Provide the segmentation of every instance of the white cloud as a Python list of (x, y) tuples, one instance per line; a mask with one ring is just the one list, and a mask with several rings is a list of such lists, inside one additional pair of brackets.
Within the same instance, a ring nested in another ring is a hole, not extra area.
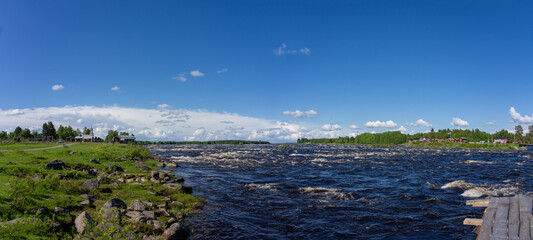
[(486, 122), (485, 125), (495, 125), (496, 123), (496, 121), (488, 121), (490, 122)]
[(297, 118), (303, 118), (301, 117), (311, 118), (316, 115), (318, 115), (318, 113), (317, 112), (313, 110), (309, 110), (304, 112), (297, 110), (295, 111), (284, 111), (283, 114), (286, 115), (291, 116)]
[(365, 127), (374, 128), (392, 128), (399, 127), (397, 126), (399, 125), (391, 120), (387, 120), (389, 121), (382, 122), (378, 120), (379, 121), (370, 121), (364, 124)]
[(185, 76), (185, 74), (180, 74), (177, 76), (172, 78), (175, 80), (181, 81), (182, 82), (186, 82), (187, 80)]
[(350, 125), (349, 128), (352, 129), (358, 129), (359, 127), (355, 125)]
[(322, 130), (327, 131), (335, 131), (340, 130), (343, 128), (340, 125), (336, 124), (324, 124), (321, 128)]
[(52, 90), (57, 91), (62, 89), (65, 87), (62, 85), (53, 85), (51, 88)]
[(469, 126), (469, 123), (466, 121), (459, 118), (455, 118), (455, 116), (452, 120), (452, 122), (450, 123), (452, 126), (456, 126), (460, 127)]
[(168, 104), (160, 104), (156, 107), (159, 109), (170, 109), (174, 107)]
[(509, 113), (513, 119), (515, 121), (519, 123), (526, 124), (532, 124), (533, 122), (533, 115), (530, 116), (526, 115), (522, 116), (521, 114), (516, 111), (514, 107), (511, 107), (509, 111)]
[(411, 126), (415, 126), (415, 127), (417, 126), (432, 127), (432, 124), (431, 124), (427, 122), (422, 119), (418, 119), (415, 123), (409, 123), (406, 125)]
[(404, 133), (408, 130), (403, 126), (400, 126), (399, 128), (394, 131), (399, 131), (403, 133)]
[(305, 47), (298, 50), (294, 50), (288, 49), (287, 45), (284, 42), (281, 46), (273, 51), (275, 56), (290, 55), (295, 55), (299, 54), (310, 55), (310, 51), (311, 52), (309, 48)]
[(228, 71), (228, 69), (227, 68), (223, 68), (223, 69), (217, 71), (217, 74), (223, 73)]
[(115, 86), (110, 89), (113, 91), (118, 91), (121, 89), (117, 86)]
[[(346, 136), (350, 133), (338, 131), (322, 131), (319, 126), (308, 127), (297, 124), (265, 119), (244, 116), (232, 113), (221, 113), (204, 110), (167, 109), (164, 104), (162, 109), (154, 109), (132, 108), (113, 106), (98, 107), (92, 106), (72, 106), (0, 110), (0, 129), (9, 129), (17, 126), (39, 128), (44, 122), (53, 121), (56, 126), (63, 125), (71, 125), (74, 129), (89, 126), (93, 126), (95, 134), (103, 138), (111, 128), (118, 131), (127, 131), (136, 135), (139, 140), (174, 140), (181, 141), (194, 139), (199, 141), (208, 140), (240, 139), (253, 140), (264, 140), (274, 142), (283, 142), (294, 141), (301, 137), (313, 138)], [(340, 126), (332, 125), (331, 130), (340, 130)]]
[(190, 75), (195, 77), (199, 77), (204, 76), (204, 74), (198, 70), (194, 70), (190, 72)]

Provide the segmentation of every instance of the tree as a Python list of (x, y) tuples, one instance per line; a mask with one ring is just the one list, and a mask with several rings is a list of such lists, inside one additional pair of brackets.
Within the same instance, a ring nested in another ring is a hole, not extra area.
[(53, 121), (49, 121), (47, 124), (48, 132), (48, 136), (55, 137), (56, 137), (56, 130), (52, 122)]
[(91, 133), (91, 129), (90, 129), (86, 127), (84, 127), (83, 132), (84, 135), (90, 135)]
[(521, 125), (517, 125), (516, 127), (515, 125), (515, 132), (516, 138), (515, 136), (515, 141), (519, 143), (522, 143), (523, 139), (523, 129)]
[(21, 131), (21, 135), (20, 135), (23, 139), (27, 139), (31, 138), (32, 134), (31, 136), (31, 130), (27, 128), (25, 128), (25, 129)]
[(119, 136), (120, 135), (129, 135), (129, 133), (127, 132), (120, 132)]
[(114, 138), (115, 137), (119, 136), (118, 135), (118, 131), (110, 130), (109, 130), (107, 135), (105, 139), (106, 142), (112, 141)]
[(14, 131), (13, 133), (15, 138), (18, 137), (20, 137), (22, 130), (23, 129), (19, 126), (17, 126)]
[(6, 140), (8, 137), (8, 135), (6, 131), (2, 131), (1, 133), (0, 131), (0, 140)]
[(531, 144), (532, 142), (533, 144), (533, 125), (529, 125), (531, 126), (528, 126), (528, 133), (526, 135), (526, 142)]
[(42, 129), (42, 133), (43, 137), (46, 136), (50, 135), (49, 134), (48, 126), (46, 122), (44, 123), (43, 124)]

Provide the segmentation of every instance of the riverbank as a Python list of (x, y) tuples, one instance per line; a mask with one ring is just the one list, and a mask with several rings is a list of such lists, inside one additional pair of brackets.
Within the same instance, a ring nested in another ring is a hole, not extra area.
[(436, 142), (422, 143), (419, 142), (415, 143), (410, 143), (402, 144), (402, 146), (410, 147), (425, 148), (443, 148), (450, 149), (454, 148), (469, 149), (477, 149), (500, 150), (526, 150), (526, 148), (522, 148), (518, 146), (518, 144), (511, 143), (509, 144), (487, 144), (465, 143), (454, 143), (450, 142), (440, 143)]
[(186, 236), (189, 232), (181, 223), (185, 216), (202, 205), (203, 200), (191, 195), (192, 189), (181, 184), (185, 179), (174, 176), (175, 164), (166, 164), (152, 156), (150, 152), (142, 146), (117, 144), (113, 145), (102, 143), (82, 143), (58, 148), (35, 151), (22, 151), (21, 147), (13, 145), (15, 151), (7, 152), (0, 152), (0, 239), (16, 239), (20, 238), (31, 239), (69, 239), (86, 237), (99, 239), (122, 238), (138, 239), (142, 238), (161, 239)]

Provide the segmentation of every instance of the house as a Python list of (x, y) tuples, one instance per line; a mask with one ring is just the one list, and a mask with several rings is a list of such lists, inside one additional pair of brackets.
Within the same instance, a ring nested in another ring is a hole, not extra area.
[(131, 143), (135, 142), (135, 136), (125, 135), (121, 135), (113, 138), (113, 143)]
[(76, 136), (75, 138), (75, 142), (103, 142), (103, 140), (101, 138), (97, 137), (95, 137), (92, 129), (91, 128), (90, 134), (86, 135)]
[(507, 144), (508, 141), (507, 138), (503, 137), (498, 137), (494, 138), (494, 143), (505, 144)]

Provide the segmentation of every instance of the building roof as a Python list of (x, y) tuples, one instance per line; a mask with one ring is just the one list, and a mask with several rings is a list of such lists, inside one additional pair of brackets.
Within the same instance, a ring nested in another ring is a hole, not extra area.
[(118, 137), (122, 140), (135, 140), (135, 137), (134, 136), (126, 135), (121, 135)]

